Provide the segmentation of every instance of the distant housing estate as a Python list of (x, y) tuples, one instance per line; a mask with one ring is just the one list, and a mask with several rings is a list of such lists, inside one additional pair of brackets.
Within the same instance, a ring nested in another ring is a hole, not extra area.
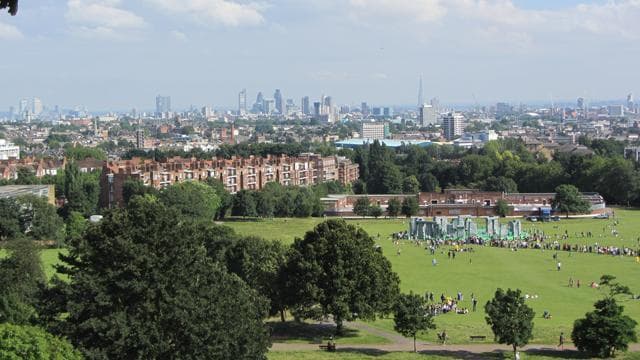
[(101, 190), (100, 203), (101, 207), (112, 207), (123, 206), (123, 184), (128, 179), (136, 179), (142, 181), (145, 185), (160, 189), (181, 181), (216, 179), (221, 181), (229, 192), (234, 193), (241, 190), (261, 190), (268, 182), (277, 182), (285, 186), (307, 186), (332, 181), (337, 181), (344, 185), (354, 182), (359, 176), (358, 166), (346, 158), (337, 156), (324, 157), (316, 154), (303, 154), (299, 157), (277, 156), (240, 158), (234, 157), (230, 159), (219, 158), (210, 160), (200, 160), (193, 158), (170, 158), (163, 162), (146, 159), (135, 158), (131, 160), (111, 161), (104, 164), (100, 182)]

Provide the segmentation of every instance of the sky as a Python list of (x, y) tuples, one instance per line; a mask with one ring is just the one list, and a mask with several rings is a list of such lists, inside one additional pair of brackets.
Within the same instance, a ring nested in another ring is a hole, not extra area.
[(594, 100), (622, 99), (635, 90), (640, 95), (640, 0), (246, 0), (21, 0), (18, 16), (0, 13), (0, 112), (17, 105), (20, 98), (37, 96), (48, 106), (85, 106), (92, 110), (153, 109), (156, 94), (171, 95), (174, 109), (193, 106), (236, 107), (238, 91), (246, 87), (250, 105), (259, 91), (271, 98), (276, 87), (298, 104), (305, 94), (316, 100), (323, 94), (333, 96), (335, 104), (359, 104), (362, 100), (374, 105), (417, 104), (418, 81), (422, 75), (425, 99), (436, 97), (443, 103), (473, 103), (551, 101), (572, 100), (581, 97)]

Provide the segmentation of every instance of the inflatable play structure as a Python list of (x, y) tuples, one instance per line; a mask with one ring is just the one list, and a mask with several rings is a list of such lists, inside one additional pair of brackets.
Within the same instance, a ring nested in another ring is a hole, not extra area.
[[(522, 223), (518, 220), (512, 220), (505, 224), (501, 223), (498, 217), (489, 217), (479, 218), (468, 216), (458, 216), (450, 221), (445, 217), (433, 217), (431, 221), (423, 218), (412, 218), (409, 225), (409, 238), (415, 240), (447, 240), (466, 241), (473, 238), (477, 238), (488, 241), (496, 239), (505, 240), (519, 240), (528, 237), (528, 234), (522, 231)], [(484, 219), (484, 228), (478, 226), (479, 219)]]

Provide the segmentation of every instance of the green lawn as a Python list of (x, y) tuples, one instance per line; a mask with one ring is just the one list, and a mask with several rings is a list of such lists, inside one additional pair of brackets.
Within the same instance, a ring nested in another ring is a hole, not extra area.
[[(408, 222), (401, 220), (377, 220), (361, 219), (348, 221), (364, 228), (381, 245), (401, 279), (401, 287), (404, 292), (412, 291), (423, 294), (427, 291), (453, 296), (460, 290), (466, 298), (462, 305), (471, 308), (471, 292), (479, 298), (478, 311), (467, 315), (447, 314), (436, 317), (438, 331), (445, 329), (454, 343), (468, 343), (470, 335), (487, 335), (487, 341), (492, 341), (492, 334), (484, 319), (483, 304), (492, 297), (497, 287), (522, 289), (523, 293), (539, 297), (528, 302), (536, 313), (533, 343), (555, 343), (561, 330), (569, 335), (574, 321), (592, 309), (592, 304), (603, 295), (600, 291), (589, 288), (588, 284), (606, 273), (614, 275), (623, 283), (629, 285), (634, 293), (640, 293), (640, 266), (633, 258), (559, 252), (559, 259), (563, 264), (562, 271), (557, 271), (552, 256), (554, 252), (538, 250), (520, 250), (515, 252), (505, 249), (485, 247), (475, 247), (475, 252), (458, 254), (455, 260), (448, 259), (445, 251), (436, 254), (437, 266), (431, 266), (432, 257), (422, 248), (407, 242), (395, 247), (387, 237), (393, 232), (405, 230)], [(570, 243), (603, 244), (637, 247), (637, 238), (640, 234), (640, 211), (616, 210), (619, 237), (613, 237), (607, 228), (614, 220), (579, 219), (540, 224), (525, 223), (525, 227), (535, 227), (549, 233), (563, 233), (566, 228), (571, 236)], [(229, 222), (225, 223), (240, 233), (274, 239), (289, 243), (322, 220), (318, 219), (276, 219), (254, 222)], [(640, 300), (623, 299), (622, 303), (630, 316), (640, 320)], [(369, 325), (393, 332), (393, 320), (383, 319)], [(575, 238), (574, 232), (591, 231), (596, 238)], [(569, 276), (583, 284), (580, 289), (568, 287)], [(422, 338), (428, 341), (437, 341), (436, 335), (434, 331)], [(549, 310), (553, 317), (548, 320), (542, 319), (542, 312)], [(600, 237), (604, 225), (606, 236)], [(401, 248), (401, 255), (397, 255), (397, 248)]]
[[(346, 350), (333, 353), (329, 353), (325, 351), (287, 352), (272, 352), (268, 353), (268, 360), (335, 360), (339, 359), (354, 360), (365, 360), (369, 359), (382, 360), (427, 360), (472, 359), (512, 359), (513, 355), (509, 352), (502, 352), (479, 354), (471, 354), (467, 352), (458, 352), (454, 351), (441, 353), (440, 355), (419, 353), (403, 352), (384, 353), (371, 350), (358, 352)], [(583, 358), (578, 353), (566, 351), (567, 352), (555, 352), (552, 354), (544, 355), (532, 354), (521, 352), (521, 359), (526, 360), (552, 360), (572, 358), (577, 359)], [(616, 359), (621, 360), (636, 360), (640, 359), (640, 353), (630, 353), (628, 354), (619, 355)]]
[[(452, 343), (468, 343), (470, 335), (486, 335), (489, 342), (493, 337), (485, 322), (482, 305), (491, 298), (497, 287), (522, 289), (523, 293), (539, 296), (528, 302), (536, 312), (536, 316), (533, 343), (555, 344), (561, 330), (568, 336), (572, 327), (573, 321), (592, 309), (592, 303), (602, 296), (601, 292), (588, 287), (589, 282), (597, 280), (603, 273), (615, 275), (635, 293), (640, 293), (640, 265), (633, 258), (604, 255), (558, 253), (563, 264), (562, 271), (556, 271), (551, 251), (531, 250), (521, 250), (514, 252), (504, 249), (477, 246), (474, 253), (460, 253), (455, 260), (448, 259), (445, 251), (436, 254), (437, 266), (431, 266), (432, 257), (422, 248), (407, 242), (395, 247), (388, 236), (393, 232), (407, 230), (407, 221), (402, 219), (386, 220), (357, 219), (348, 221), (362, 227), (381, 245), (401, 279), (401, 289), (406, 292), (411, 291), (423, 294), (427, 291), (453, 296), (460, 290), (466, 298), (462, 305), (470, 308), (471, 292), (479, 298), (478, 311), (467, 315), (447, 314), (436, 317), (437, 331), (446, 330)], [(570, 243), (607, 244), (619, 246), (638, 247), (636, 238), (640, 237), (640, 211), (616, 209), (619, 237), (613, 237), (607, 227), (613, 220), (580, 219), (540, 224), (525, 223), (525, 228), (535, 227), (549, 233), (563, 233), (566, 228), (571, 236)], [(316, 224), (324, 219), (278, 219), (259, 221), (229, 221), (224, 223), (242, 234), (259, 236), (291, 243), (295, 237), (301, 237)], [(42, 254), (45, 270), (48, 276), (53, 276), (58, 250), (44, 250)], [(627, 313), (635, 319), (640, 319), (640, 300), (623, 299), (622, 303)], [(370, 343), (381, 340), (370, 334), (360, 333), (350, 339), (351, 343)], [(371, 326), (393, 332), (393, 322), (390, 318), (371, 322)], [(575, 238), (574, 232), (591, 231), (596, 237), (591, 239)], [(580, 289), (567, 287), (569, 276), (583, 284)], [(423, 341), (435, 341), (437, 336), (433, 332), (422, 337)], [(541, 317), (545, 310), (551, 311), (552, 319), (546, 320)], [(303, 337), (289, 341), (309, 341)], [(604, 226), (606, 232), (600, 238)], [(396, 255), (399, 247), (402, 255)]]
[(386, 344), (390, 342), (386, 338), (374, 335), (367, 332), (345, 327), (343, 334), (339, 336), (335, 336), (335, 327), (328, 324), (321, 325), (313, 322), (307, 322), (299, 323), (292, 321), (288, 321), (283, 323), (278, 320), (274, 320), (267, 323), (271, 329), (271, 337), (274, 342), (283, 343), (302, 343), (306, 344), (313, 343), (325, 343), (332, 335), (335, 341), (343, 345), (347, 344), (351, 345), (372, 344)]

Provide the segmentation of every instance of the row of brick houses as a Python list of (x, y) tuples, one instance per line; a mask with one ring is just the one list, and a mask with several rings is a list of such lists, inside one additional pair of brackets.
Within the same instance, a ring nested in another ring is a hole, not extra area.
[(234, 193), (241, 190), (261, 190), (268, 182), (277, 182), (285, 186), (307, 186), (332, 181), (337, 181), (344, 185), (350, 184), (359, 178), (358, 166), (346, 158), (337, 156), (324, 157), (316, 154), (303, 154), (297, 157), (279, 156), (256, 157), (252, 156), (246, 158), (234, 157), (230, 159), (218, 158), (210, 160), (200, 160), (193, 158), (170, 158), (163, 162), (153, 160), (136, 158), (129, 160), (104, 162), (100, 183), (101, 189), (100, 206), (105, 207), (123, 206), (123, 185), (127, 179), (136, 179), (142, 181), (145, 185), (160, 189), (179, 182), (192, 180), (203, 181), (210, 178), (220, 180), (229, 192)]
[[(325, 209), (325, 214), (335, 216), (353, 216), (353, 206), (357, 199), (365, 196), (369, 198), (370, 202), (380, 206), (386, 211), (389, 200), (395, 198), (401, 201), (407, 197), (417, 197), (420, 210), (418, 216), (457, 216), (461, 215), (480, 216), (496, 216), (496, 204), (498, 200), (504, 200), (509, 204), (510, 210), (509, 216), (520, 216), (537, 215), (542, 207), (550, 207), (555, 197), (555, 193), (516, 193), (486, 192), (473, 189), (448, 189), (442, 192), (422, 192), (416, 195), (332, 195), (322, 199)], [(602, 196), (596, 193), (582, 193), (582, 197), (591, 203), (591, 214), (599, 214), (606, 212), (606, 204)]]

